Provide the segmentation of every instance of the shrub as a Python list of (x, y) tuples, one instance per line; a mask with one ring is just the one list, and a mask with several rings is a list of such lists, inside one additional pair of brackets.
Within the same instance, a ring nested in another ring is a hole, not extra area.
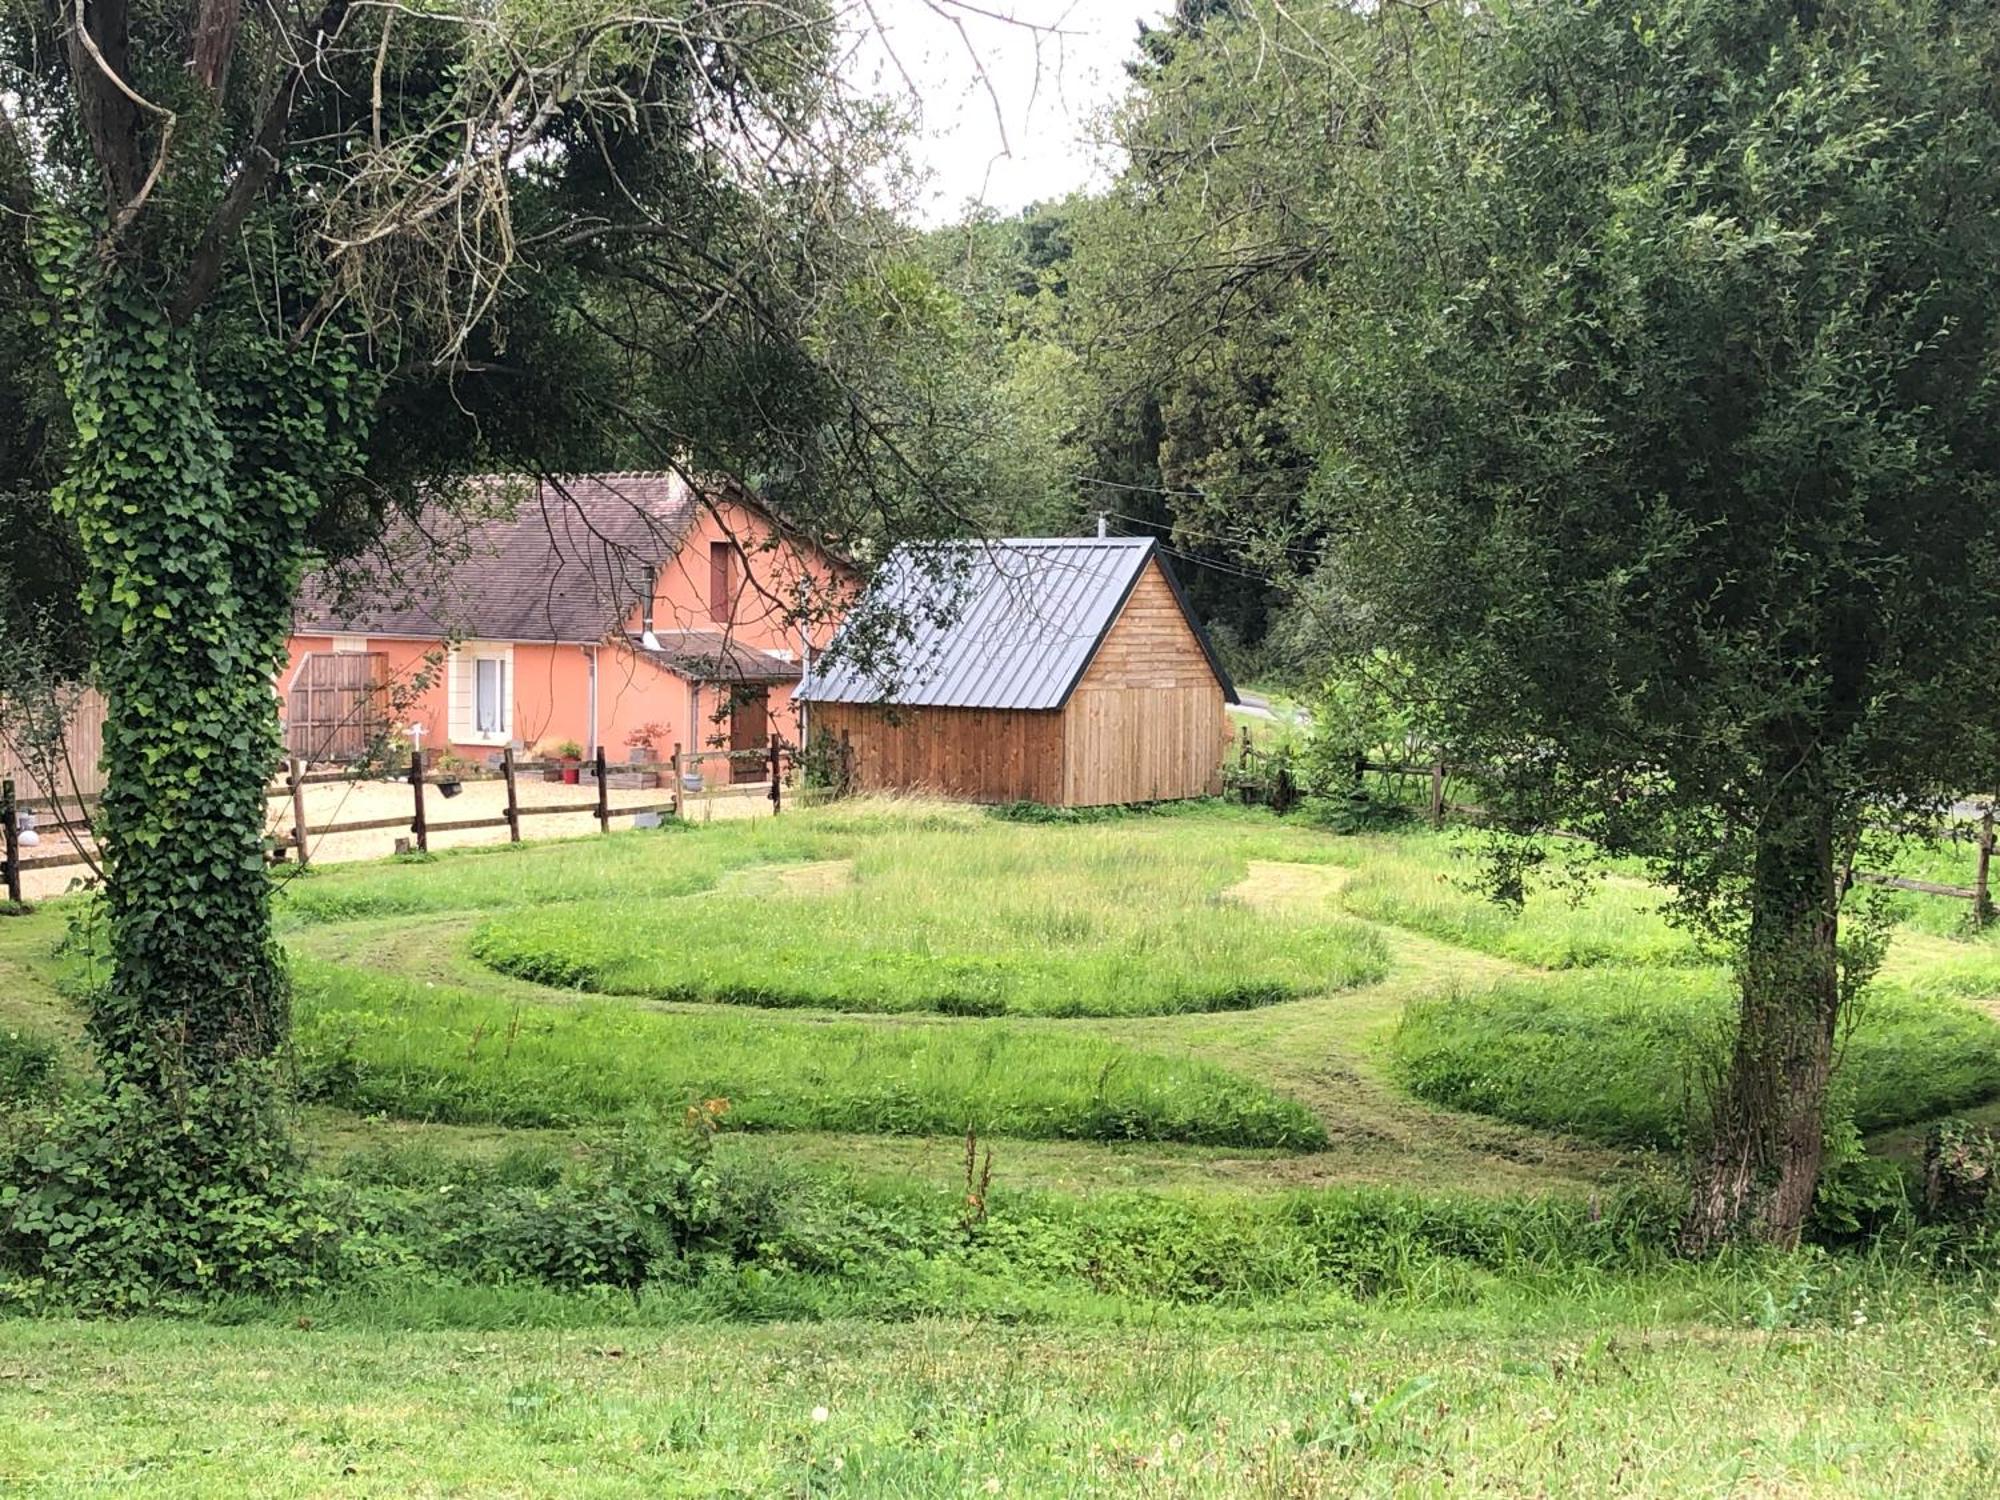
[(53, 1041), (33, 1033), (10, 1031), (0, 1034), (0, 1105), (12, 1105), (45, 1096), (54, 1089), (60, 1070), (60, 1050)]
[(1926, 1140), (1923, 1162), (1923, 1199), (1926, 1213), (1935, 1219), (1965, 1221), (1985, 1217), (1995, 1204), (1994, 1187), (2000, 1176), (2000, 1143), (1990, 1130), (1975, 1127), (1960, 1119), (1946, 1119), (1933, 1126)]
[(28, 1305), (51, 1300), (116, 1312), (171, 1307), (225, 1293), (297, 1293), (321, 1286), (337, 1244), (336, 1226), (307, 1192), (265, 1069), (247, 1066), (216, 1083), (194, 1086), (169, 1104), (130, 1084), (89, 1093), (15, 1116), (0, 1156), (0, 1294)]

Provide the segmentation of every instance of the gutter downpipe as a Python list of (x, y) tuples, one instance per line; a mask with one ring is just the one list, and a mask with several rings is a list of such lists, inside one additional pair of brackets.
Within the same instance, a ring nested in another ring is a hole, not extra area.
[(599, 748), (598, 729), (599, 718), (598, 705), (598, 648), (594, 646), (582, 647), (588, 662), (587, 691), (588, 714), (588, 751), (593, 760)]

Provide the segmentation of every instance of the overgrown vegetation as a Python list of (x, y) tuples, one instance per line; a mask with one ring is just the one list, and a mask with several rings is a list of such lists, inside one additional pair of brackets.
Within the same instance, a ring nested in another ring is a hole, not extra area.
[(991, 1023), (873, 1025), (815, 1023), (716, 1013), (669, 1013), (618, 1001), (557, 1005), (501, 1001), (466, 990), (370, 975), (312, 962), (300, 966), (299, 1070), (306, 1097), (397, 1118), (526, 1126), (568, 1126), (676, 1116), (691, 1100), (726, 1099), (729, 1128), (949, 1135), (969, 1128), (1028, 1138), (1173, 1141), (1301, 1149), (1324, 1142), (1324, 1128), (1303, 1106), (1208, 1062), (1163, 1057), (1094, 1037)]
[[(1728, 985), (1720, 970), (1682, 975), (1613, 969), (1506, 981), (1483, 993), (1446, 995), (1414, 1002), (1406, 1010), (1394, 1038), (1395, 1065), (1410, 1089), (1432, 1102), (1619, 1145), (1678, 1150), (1703, 1135), (1708, 1097), (1728, 1044)], [(2000, 1024), (1967, 1004), (1883, 982), (1858, 1006), (1852, 1027), (1841, 1039), (1837, 1096), (1855, 1126), (1865, 1132), (1933, 1118), (2000, 1096)]]

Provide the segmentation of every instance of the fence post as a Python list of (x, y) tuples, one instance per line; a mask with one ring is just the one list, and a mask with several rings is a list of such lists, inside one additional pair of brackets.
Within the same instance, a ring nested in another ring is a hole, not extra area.
[(596, 780), (596, 814), (601, 832), (609, 834), (610, 828), (610, 811), (608, 799), (607, 766), (604, 750), (601, 744), (596, 749), (594, 760), (594, 769)]
[(1430, 820), (1434, 828), (1442, 828), (1445, 816), (1445, 785), (1446, 767), (1444, 761), (1438, 760), (1432, 765), (1430, 783)]
[(1975, 888), (1973, 924), (1977, 928), (1982, 928), (1992, 920), (1994, 911), (1990, 895), (1989, 871), (1995, 844), (1995, 811), (1990, 801), (1982, 812)]
[(419, 852), (428, 852), (424, 788), (425, 776), (421, 749), (412, 751), (410, 778), (413, 787), (414, 815), (411, 828)]
[(0, 782), (0, 864), (4, 864), (4, 874), (7, 899), (16, 904), (22, 903), (22, 891), (16, 811), (15, 783), (11, 778)]
[(683, 787), (681, 761), (682, 751), (680, 742), (675, 742), (672, 748), (670, 767), (672, 790), (673, 814), (678, 821), (683, 815)]
[(1249, 725), (1247, 723), (1240, 726), (1241, 738), (1239, 753), (1239, 771), (1247, 771), (1253, 757), (1252, 737)]
[(502, 765), (506, 797), (506, 815), (511, 843), (519, 843), (521, 839), (514, 752), (511, 745), (504, 749)]
[(302, 868), (309, 862), (308, 839), (302, 764), (297, 756), (290, 756), (288, 760), (289, 779), (294, 820), (293, 830), (297, 861)]
[(852, 793), (854, 778), (854, 754), (849, 730), (844, 726), (841, 731), (838, 749), (838, 779), (837, 796), (846, 797)]
[(768, 757), (770, 784), (768, 796), (775, 816), (781, 812), (781, 741), (778, 734), (772, 733), (769, 739)]

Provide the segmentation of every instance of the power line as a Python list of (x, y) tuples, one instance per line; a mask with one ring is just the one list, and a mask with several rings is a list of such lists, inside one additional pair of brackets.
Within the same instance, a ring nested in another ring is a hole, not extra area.
[(1278, 586), (1278, 580), (1272, 576), (1208, 558), (1174, 547), (1156, 538), (1152, 538), (1159, 550), (1184, 562), (1245, 580), (1259, 582), (1272, 587)]
[[(1109, 480), (1073, 472), (1069, 477), (1073, 482), (1132, 493), (1184, 498), (1209, 498), (1209, 492), (1199, 488), (1175, 488)], [(1308, 491), (1290, 491), (1274, 494), (1264, 494), (1264, 498), (1295, 501), (1307, 498)]]
[[(1112, 511), (1103, 511), (1104, 515), (1125, 521), (1169, 532), (1171, 538), (1206, 542), (1241, 550), (1244, 546), (1243, 542), (1210, 533), (1188, 532), (1175, 523), (1160, 522)], [(1281, 552), (1313, 562), (1319, 561), (1321, 554), (1317, 548), (1276, 544)]]

